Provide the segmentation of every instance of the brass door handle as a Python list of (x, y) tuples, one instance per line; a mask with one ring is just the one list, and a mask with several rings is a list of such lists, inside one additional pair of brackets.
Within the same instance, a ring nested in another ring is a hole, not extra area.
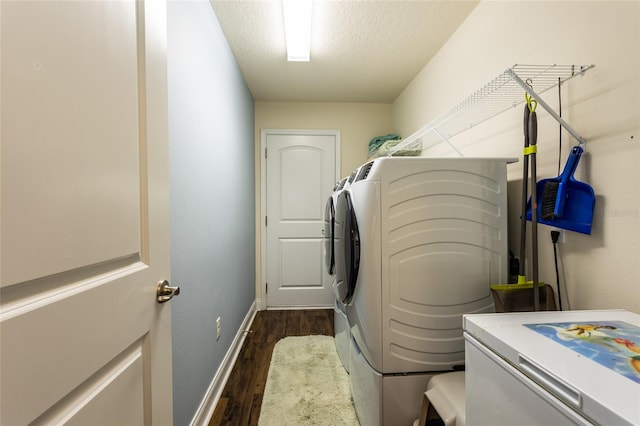
[(177, 286), (170, 286), (168, 280), (160, 281), (157, 287), (157, 299), (156, 299), (158, 303), (164, 303), (170, 300), (175, 296), (180, 295), (180, 288)]

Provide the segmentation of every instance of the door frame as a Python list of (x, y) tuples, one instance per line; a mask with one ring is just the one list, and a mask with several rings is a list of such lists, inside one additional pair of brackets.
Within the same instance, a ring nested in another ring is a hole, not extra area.
[(265, 220), (267, 208), (267, 201), (266, 180), (267, 172), (266, 168), (267, 164), (265, 152), (266, 152), (267, 135), (319, 135), (334, 136), (336, 142), (335, 149), (336, 154), (335, 175), (334, 180), (337, 181), (340, 177), (341, 153), (341, 130), (303, 129), (261, 129), (260, 160), (260, 167), (261, 171), (260, 180), (261, 195), (260, 206), (260, 215), (258, 219), (260, 222), (260, 251), (259, 255), (260, 261), (259, 283), (260, 288), (256, 302), (257, 310), (263, 310), (267, 309), (267, 303), (266, 278), (267, 272), (266, 255), (267, 247), (266, 232), (267, 232)]

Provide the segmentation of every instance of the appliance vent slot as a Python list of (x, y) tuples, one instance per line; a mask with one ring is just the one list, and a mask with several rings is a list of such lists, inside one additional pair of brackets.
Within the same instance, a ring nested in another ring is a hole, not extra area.
[(348, 180), (348, 181), (350, 184), (353, 183), (357, 175), (358, 171), (358, 169), (355, 169), (350, 176)]
[(373, 161), (364, 165), (360, 170), (357, 179), (356, 177), (356, 181), (366, 179), (373, 165)]

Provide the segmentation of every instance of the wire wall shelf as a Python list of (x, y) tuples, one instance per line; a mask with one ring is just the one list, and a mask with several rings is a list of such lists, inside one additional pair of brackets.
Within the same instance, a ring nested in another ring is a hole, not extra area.
[(538, 95), (577, 76), (582, 75), (595, 65), (526, 65), (516, 64), (491, 81), (442, 115), (436, 118), (402, 141), (388, 155), (392, 155), (401, 150), (421, 150), (428, 149), (442, 142), (447, 143), (458, 155), (464, 156), (449, 140), (455, 136), (477, 125), (525, 102), (524, 91), (528, 92), (530, 96), (567, 130), (580, 144), (584, 145), (584, 139), (576, 132), (543, 101)]

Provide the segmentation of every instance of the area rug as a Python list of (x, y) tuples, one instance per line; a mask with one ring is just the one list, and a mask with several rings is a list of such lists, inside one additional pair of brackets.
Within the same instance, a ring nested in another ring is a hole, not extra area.
[(308, 425), (359, 425), (351, 398), (349, 378), (342, 365), (336, 350), (334, 338), (329, 336), (297, 336), (285, 338), (276, 343), (270, 365), (259, 420), (259, 426)]

